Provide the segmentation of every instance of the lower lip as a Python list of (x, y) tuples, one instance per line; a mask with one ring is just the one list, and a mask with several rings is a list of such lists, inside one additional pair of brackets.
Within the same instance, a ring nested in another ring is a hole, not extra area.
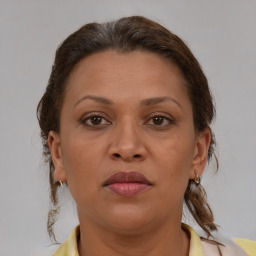
[(112, 183), (114, 184), (107, 185), (107, 189), (108, 188), (113, 192), (121, 196), (130, 197), (135, 195), (149, 188), (150, 186), (150, 185), (142, 183)]

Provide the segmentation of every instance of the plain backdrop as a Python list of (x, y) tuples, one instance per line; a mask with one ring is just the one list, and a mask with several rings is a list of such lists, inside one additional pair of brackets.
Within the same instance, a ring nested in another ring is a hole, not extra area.
[[(181, 37), (189, 46), (201, 64), (207, 76), (215, 98), (217, 109), (217, 118), (213, 128), (217, 137), (220, 168), (217, 174), (208, 169), (203, 178), (203, 183), (208, 193), (208, 198), (215, 214), (216, 221), (220, 226), (220, 232), (230, 237), (242, 237), (256, 240), (256, 188), (255, 184), (256, 176), (256, 60), (256, 0), (250, 0), (159, 0), (98, 0), (94, 1), (78, 0), (46, 0), (42, 1), (30, 0), (0, 0), (0, 168), (0, 256), (12, 256), (16, 255), (33, 256), (50, 255), (54, 249), (47, 235), (46, 225), (49, 202), (49, 191), (47, 171), (41, 156), (42, 150), (36, 116), (36, 106), (45, 89), (49, 76), (56, 48), (67, 36), (85, 23), (95, 21), (102, 22), (129, 15), (143, 15), (159, 22)], [(56, 226), (56, 235), (59, 242), (63, 242), (77, 223), (75, 207), (67, 192), (64, 191), (63, 208)]]

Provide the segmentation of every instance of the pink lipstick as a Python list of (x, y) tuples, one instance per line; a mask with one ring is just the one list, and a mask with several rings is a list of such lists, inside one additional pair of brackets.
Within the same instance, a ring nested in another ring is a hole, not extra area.
[(122, 172), (118, 172), (111, 176), (104, 182), (104, 186), (114, 193), (119, 195), (128, 197), (133, 196), (145, 190), (151, 186), (152, 184), (147, 180), (145, 176), (140, 173), (133, 171), (128, 172), (120, 171)]

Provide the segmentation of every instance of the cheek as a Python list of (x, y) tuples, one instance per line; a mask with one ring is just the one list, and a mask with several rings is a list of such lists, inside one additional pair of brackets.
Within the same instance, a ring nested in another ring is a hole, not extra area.
[(178, 170), (183, 171), (181, 170), (185, 171), (190, 168), (193, 160), (194, 148), (194, 141), (192, 136), (187, 136), (183, 134), (179, 135), (175, 134), (175, 135), (168, 138), (164, 141), (162, 141), (158, 148), (157, 148), (155, 152), (158, 156), (159, 160), (163, 159), (160, 162), (167, 164), (166, 169), (172, 169), (174, 173), (175, 172), (179, 173)]
[(163, 190), (168, 190), (169, 194), (177, 193), (179, 190), (182, 194), (186, 189), (189, 178), (189, 174), (192, 167), (194, 147), (193, 137), (187, 136), (189, 137), (183, 136), (176, 136), (161, 143), (161, 147), (155, 149), (155, 154), (157, 155), (156, 166), (160, 166), (159, 170), (164, 174), (158, 176), (162, 184), (164, 184)]
[[(69, 134), (64, 134), (63, 139), (61, 139), (64, 163), (67, 168), (67, 172), (79, 171), (83, 168), (86, 170), (93, 166), (97, 165), (103, 146), (104, 145), (100, 144), (101, 140), (94, 138), (93, 139), (86, 136), (81, 132), (76, 132)], [(74, 170), (73, 167), (77, 167)]]
[(99, 184), (99, 175), (98, 171), (99, 169), (100, 155), (102, 148), (97, 143), (93, 143), (87, 140), (84, 140), (80, 137), (71, 136), (70, 138), (65, 138), (63, 145), (63, 160), (64, 170), (66, 174), (67, 178), (67, 182), (70, 190), (74, 197), (74, 198), (78, 198), (79, 194), (88, 194), (93, 193), (93, 191), (97, 190), (97, 184)]

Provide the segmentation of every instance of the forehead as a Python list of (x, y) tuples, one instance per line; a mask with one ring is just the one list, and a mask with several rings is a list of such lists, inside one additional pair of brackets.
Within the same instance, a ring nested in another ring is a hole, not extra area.
[(134, 75), (139, 76), (145, 72), (150, 71), (150, 77), (158, 77), (159, 75), (163, 75), (168, 76), (168, 74), (179, 76), (179, 78), (184, 78), (179, 68), (172, 62), (166, 58), (160, 56), (154, 53), (149, 52), (145, 51), (134, 51), (127, 53), (122, 53), (112, 50), (107, 50), (102, 52), (96, 53), (84, 58), (76, 65), (71, 74), (71, 78), (85, 72), (88, 79), (93, 78), (98, 75), (102, 76), (102, 75), (106, 76), (110, 73), (112, 78), (113, 73), (117, 76), (128, 75), (129, 73)]
[(103, 52), (97, 53), (89, 56), (80, 61), (75, 67), (71, 74), (67, 87), (66, 93), (71, 94), (76, 98), (81, 96), (81, 94), (98, 93), (114, 98), (119, 99), (126, 96), (126, 98), (132, 97), (135, 98), (141, 96), (146, 97), (144, 98), (155, 96), (165, 96), (169, 94), (186, 94), (186, 82), (181, 72), (177, 66), (170, 61), (153, 53), (142, 51), (135, 51), (128, 53), (120, 53), (112, 50), (108, 50)]

